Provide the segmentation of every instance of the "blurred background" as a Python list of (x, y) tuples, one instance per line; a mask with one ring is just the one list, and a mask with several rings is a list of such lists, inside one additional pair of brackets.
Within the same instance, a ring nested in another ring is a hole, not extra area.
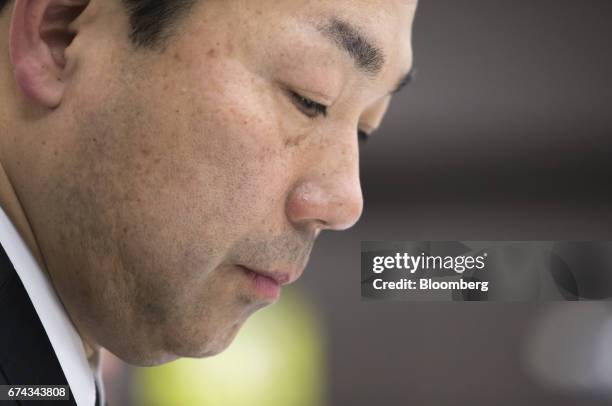
[(348, 233), (323, 233), (304, 276), (279, 304), (260, 312), (249, 321), (230, 350), (217, 358), (199, 361), (187, 360), (152, 369), (128, 368), (109, 356), (105, 361), (109, 405), (321, 406), (420, 405), (612, 405), (612, 306), (607, 303), (506, 304), (500, 303), (384, 303), (360, 301), (360, 240), (610, 240), (612, 236), (612, 48), (612, 3), (608, 0), (421, 0), (414, 35), (416, 76), (412, 84), (398, 95), (380, 132), (362, 147), (362, 178), (366, 205), (362, 221)]

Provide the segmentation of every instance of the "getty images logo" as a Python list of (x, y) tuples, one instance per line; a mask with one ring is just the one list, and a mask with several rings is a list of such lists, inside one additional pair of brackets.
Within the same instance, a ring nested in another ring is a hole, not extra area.
[(416, 256), (410, 255), (407, 253), (398, 253), (394, 256), (374, 256), (372, 271), (378, 275), (386, 270), (396, 269), (409, 271), (412, 275), (419, 270), (452, 270), (458, 274), (462, 274), (466, 271), (475, 270), (481, 270), (485, 268), (485, 261), (488, 255), (487, 253), (477, 256), (433, 256), (422, 253)]

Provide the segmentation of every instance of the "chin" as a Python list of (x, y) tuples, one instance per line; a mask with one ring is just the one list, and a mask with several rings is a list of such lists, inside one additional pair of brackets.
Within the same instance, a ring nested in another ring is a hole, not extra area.
[(188, 348), (184, 345), (179, 349), (159, 351), (144, 352), (137, 354), (132, 353), (126, 356), (119, 354), (112, 353), (125, 362), (133, 366), (140, 367), (154, 367), (169, 363), (181, 358), (204, 358), (213, 356), (222, 352), (228, 347), (230, 343), (226, 345), (218, 346), (208, 346), (196, 348), (197, 347)]
[(125, 362), (133, 366), (140, 367), (153, 367), (162, 365), (176, 360), (180, 358), (205, 358), (214, 356), (220, 354), (230, 346), (239, 330), (240, 326), (235, 326), (230, 332), (212, 340), (204, 338), (200, 340), (195, 340), (192, 336), (190, 339), (182, 340), (178, 337), (173, 337), (172, 343), (168, 343), (168, 346), (162, 350), (156, 350), (133, 352), (127, 354), (113, 351), (110, 347), (106, 349)]
[(105, 349), (124, 362), (135, 367), (154, 367), (175, 361), (180, 357), (175, 354), (159, 351), (139, 352), (137, 353), (133, 352), (126, 354), (116, 352), (109, 348), (105, 348)]
[(166, 352), (173, 354), (175, 358), (203, 358), (215, 356), (221, 353), (230, 347), (243, 323), (236, 323), (211, 335), (206, 334), (193, 336), (183, 337), (177, 336), (175, 330), (171, 340), (167, 344)]

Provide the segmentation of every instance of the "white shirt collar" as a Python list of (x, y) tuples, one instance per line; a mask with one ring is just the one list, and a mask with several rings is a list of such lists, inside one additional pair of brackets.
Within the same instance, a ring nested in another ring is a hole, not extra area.
[(0, 206), (0, 242), (12, 263), (32, 303), (45, 330), (73, 394), (76, 404), (80, 406), (94, 406), (96, 397), (94, 378), (94, 374), (99, 375), (99, 371), (92, 371), (87, 359), (82, 340), (74, 327), (56, 293), (48, 277), (47, 273), (43, 271), (12, 223)]

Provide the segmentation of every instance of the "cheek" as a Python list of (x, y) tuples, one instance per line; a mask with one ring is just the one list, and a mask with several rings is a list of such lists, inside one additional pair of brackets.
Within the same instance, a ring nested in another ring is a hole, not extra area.
[(277, 104), (264, 84), (243, 68), (230, 62), (209, 65), (204, 73), (198, 71), (199, 80), (191, 79), (198, 85), (178, 99), (182, 105), (173, 121), (182, 128), (181, 132), (185, 149), (179, 154), (185, 157), (183, 164), (190, 163), (189, 178), (195, 189), (213, 194), (225, 213), (231, 213), (236, 223), (252, 222), (254, 218), (268, 214), (271, 209), (282, 209), (282, 202), (291, 179), (292, 156), (287, 151), (285, 137), (287, 132), (282, 126)]
[(149, 77), (165, 79), (136, 84), (134, 89), (115, 98), (124, 101), (110, 108), (109, 119), (113, 126), (103, 144), (98, 140), (89, 144), (90, 155), (95, 156), (100, 165), (100, 206), (113, 208), (113, 231), (118, 241), (125, 241), (121, 255), (127, 264), (147, 262), (150, 269), (167, 270), (160, 274), (175, 279), (174, 284), (189, 283), (200, 276), (185, 278), (187, 270), (212, 269), (217, 266), (232, 245), (251, 232), (279, 233), (285, 221), (284, 202), (292, 177), (292, 156), (288, 151), (275, 104), (244, 70), (226, 64), (209, 67), (207, 72), (199, 74), (215, 79), (203, 80), (193, 72), (177, 70), (151, 73)]
[(284, 201), (295, 174), (292, 169), (294, 156), (285, 138), (292, 132), (284, 128), (278, 101), (272, 98), (270, 89), (237, 63), (219, 60), (202, 68), (191, 62), (181, 67), (154, 67), (136, 80), (116, 86), (115, 92), (89, 114), (81, 116), (82, 136), (78, 142), (82, 168), (74, 171), (84, 179), (83, 188), (91, 190), (90, 209), (109, 232), (97, 237), (110, 245), (118, 245), (120, 259), (127, 267), (132, 266), (157, 275), (160, 283), (189, 284), (221, 263), (232, 245), (254, 232), (268, 235), (281, 234), (285, 225)]

